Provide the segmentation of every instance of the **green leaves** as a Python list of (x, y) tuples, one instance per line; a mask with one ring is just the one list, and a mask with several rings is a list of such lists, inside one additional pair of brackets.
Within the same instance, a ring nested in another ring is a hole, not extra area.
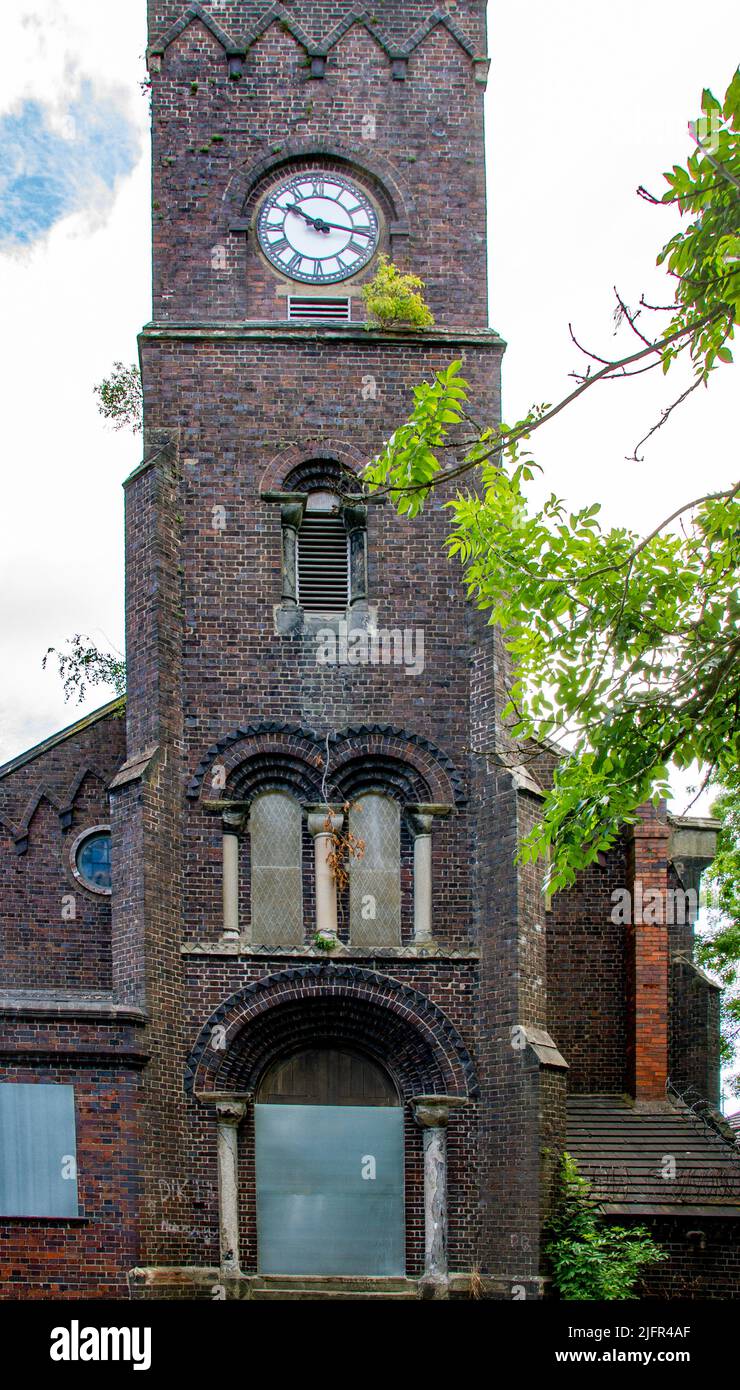
[(508, 706), (504, 714), (515, 760), (531, 761), (545, 740), (558, 739), (561, 751), (541, 822), (522, 843), (521, 859), (549, 858), (548, 889), (563, 888), (634, 820), (641, 803), (668, 795), (668, 767), (699, 763), (719, 780), (729, 778), (740, 754), (740, 605), (736, 591), (740, 551), (740, 499), (732, 487), (679, 508), (648, 536), (603, 522), (598, 502), (573, 512), (555, 494), (539, 505), (529, 503), (529, 486), (538, 467), (528, 448), (532, 435), (598, 379), (621, 374), (647, 357), (668, 373), (677, 359), (688, 353), (696, 382), (706, 382), (717, 365), (733, 361), (730, 345), (740, 302), (740, 75), (735, 75), (722, 105), (705, 90), (695, 149), (684, 165), (674, 164), (662, 202), (677, 203), (687, 223), (659, 254), (675, 288), (669, 325), (651, 341), (642, 335), (639, 353), (598, 369), (557, 405), (537, 404), (521, 420), (482, 428), (471, 419), (470, 390), (458, 361), (415, 389), (411, 417), (394, 434), (364, 476), (372, 489), (385, 489), (400, 512), (416, 516), (433, 488), (454, 483), (457, 490), (445, 502), (450, 514), (447, 556), (461, 565), (468, 597), (502, 629), (511, 664)]
[(111, 375), (93, 388), (98, 400), (98, 408), (103, 417), (111, 422), (115, 430), (129, 428), (139, 432), (143, 426), (143, 395), (141, 377), (139, 369), (135, 364), (126, 367), (119, 361), (114, 363)]
[(89, 687), (101, 685), (112, 687), (116, 695), (124, 695), (126, 688), (126, 666), (124, 658), (99, 649), (90, 638), (77, 633), (67, 641), (67, 652), (50, 646), (41, 662), (44, 670), (50, 657), (56, 657), (58, 672), (63, 684), (65, 701), (75, 695), (79, 704), (83, 701)]
[(548, 1227), (551, 1238), (544, 1249), (553, 1271), (555, 1285), (562, 1299), (575, 1301), (624, 1300), (631, 1298), (642, 1269), (647, 1265), (669, 1259), (668, 1253), (654, 1241), (645, 1227), (627, 1228), (606, 1224), (600, 1213), (599, 1205), (591, 1195), (589, 1183), (581, 1176), (574, 1160), (565, 1152), (561, 1165), (559, 1202)]
[(402, 273), (386, 254), (379, 257), (379, 268), (373, 280), (362, 288), (362, 296), (370, 315), (367, 327), (372, 328), (402, 325), (417, 329), (433, 326), (435, 319), (423, 298), (424, 282), (417, 276)]
[[(732, 361), (728, 346), (740, 311), (740, 257), (737, 250), (740, 221), (740, 70), (729, 85), (723, 106), (706, 88), (702, 95), (702, 116), (690, 129), (698, 147), (683, 166), (676, 165), (664, 176), (669, 187), (661, 201), (677, 203), (682, 215), (694, 219), (666, 244), (657, 261), (666, 265), (675, 282), (676, 309), (665, 335), (694, 326), (689, 347), (696, 375), (705, 381), (717, 362)], [(668, 369), (678, 352), (674, 344), (665, 346), (664, 370)]]

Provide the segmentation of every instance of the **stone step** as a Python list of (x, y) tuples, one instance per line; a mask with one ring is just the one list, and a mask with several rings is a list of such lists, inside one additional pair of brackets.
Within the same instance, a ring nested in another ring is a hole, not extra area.
[(259, 1276), (251, 1285), (251, 1297), (260, 1300), (303, 1299), (414, 1299), (418, 1297), (417, 1283), (402, 1277), (377, 1278), (356, 1276), (278, 1276)]
[(358, 1301), (374, 1300), (389, 1301), (405, 1301), (414, 1300), (418, 1297), (415, 1291), (394, 1290), (333, 1290), (291, 1287), (287, 1288), (271, 1288), (254, 1288), (251, 1293), (251, 1298), (258, 1301)]

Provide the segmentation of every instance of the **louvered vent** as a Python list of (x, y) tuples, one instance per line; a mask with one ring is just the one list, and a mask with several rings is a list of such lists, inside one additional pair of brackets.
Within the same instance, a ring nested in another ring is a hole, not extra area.
[(342, 515), (306, 512), (298, 536), (298, 602), (307, 611), (345, 611), (349, 600), (349, 563), (348, 538)]
[(325, 298), (288, 296), (288, 320), (308, 320), (316, 322), (351, 322), (351, 302), (349, 298)]

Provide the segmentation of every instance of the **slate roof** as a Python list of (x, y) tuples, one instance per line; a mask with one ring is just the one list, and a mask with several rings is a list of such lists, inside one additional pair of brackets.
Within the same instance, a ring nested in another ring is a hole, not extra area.
[(22, 766), (32, 761), (67, 739), (73, 737), (92, 725), (113, 713), (125, 707), (125, 696), (117, 696), (100, 708), (84, 716), (71, 725), (52, 735), (0, 766), (0, 780)]
[(693, 1215), (740, 1216), (740, 1149), (678, 1100), (666, 1100), (649, 1107), (636, 1108), (629, 1098), (617, 1095), (580, 1095), (569, 1097), (567, 1107), (567, 1148), (608, 1214), (633, 1215)]

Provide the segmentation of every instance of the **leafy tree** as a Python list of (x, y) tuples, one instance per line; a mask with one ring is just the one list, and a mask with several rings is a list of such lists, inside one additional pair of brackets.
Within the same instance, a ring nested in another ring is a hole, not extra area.
[[(722, 1006), (722, 1039), (723, 1061), (732, 1064), (740, 1037), (740, 774), (736, 774), (710, 809), (720, 822), (715, 859), (704, 879), (710, 911), (710, 924), (699, 945), (697, 953), (699, 961), (713, 972), (723, 985)], [(735, 1094), (740, 1096), (740, 1074), (731, 1085)]]
[(563, 1300), (624, 1300), (632, 1298), (640, 1273), (647, 1265), (666, 1260), (669, 1255), (652, 1238), (647, 1228), (637, 1226), (628, 1228), (607, 1224), (601, 1215), (599, 1204), (591, 1194), (590, 1184), (580, 1173), (573, 1158), (565, 1152), (561, 1165), (559, 1202), (547, 1228), (549, 1238), (544, 1250), (553, 1271), (554, 1284)]
[(402, 324), (418, 329), (433, 325), (435, 320), (423, 297), (424, 282), (417, 276), (402, 273), (396, 265), (385, 255), (381, 255), (378, 270), (373, 280), (363, 287), (362, 296), (369, 313), (368, 328), (387, 327)]
[(98, 408), (105, 419), (109, 420), (115, 430), (131, 428), (139, 433), (143, 426), (143, 396), (140, 370), (134, 363), (127, 367), (122, 362), (118, 361), (113, 364), (111, 375), (93, 388), (98, 400)]
[(446, 504), (452, 514), (447, 551), (461, 563), (469, 597), (501, 629), (514, 666), (506, 711), (513, 763), (539, 756), (543, 740), (562, 740), (562, 753), (540, 822), (520, 848), (521, 858), (549, 857), (548, 888), (561, 888), (610, 844), (646, 800), (669, 794), (669, 768), (700, 764), (705, 781), (727, 782), (737, 769), (740, 746), (740, 599), (736, 588), (740, 547), (740, 483), (683, 502), (648, 535), (601, 524), (598, 502), (574, 512), (553, 493), (541, 507), (531, 504), (529, 487), (537, 467), (528, 446), (533, 435), (598, 383), (656, 370), (665, 374), (683, 360), (691, 370), (691, 385), (666, 409), (641, 446), (692, 392), (707, 383), (719, 364), (732, 361), (731, 342), (740, 307), (740, 71), (736, 74), (721, 105), (708, 90), (702, 94), (702, 120), (691, 128), (696, 147), (684, 166), (674, 165), (661, 198), (637, 190), (653, 204), (676, 204), (685, 223), (658, 255), (674, 286), (672, 304), (631, 310), (618, 294), (616, 316), (637, 338), (633, 352), (612, 360), (591, 352), (573, 390), (557, 403), (537, 406), (515, 423), (489, 424), (476, 420), (459, 361), (415, 389), (411, 416), (392, 436), (365, 475), (371, 491), (389, 495), (400, 513), (416, 516), (433, 488), (470, 479)]
[(83, 701), (89, 687), (102, 685), (111, 687), (116, 695), (124, 695), (126, 687), (126, 672), (125, 659), (119, 655), (103, 651), (88, 637), (78, 633), (66, 642), (67, 651), (49, 647), (42, 661), (44, 670), (50, 658), (55, 656), (59, 675), (63, 683), (65, 701), (75, 696), (79, 704)]

